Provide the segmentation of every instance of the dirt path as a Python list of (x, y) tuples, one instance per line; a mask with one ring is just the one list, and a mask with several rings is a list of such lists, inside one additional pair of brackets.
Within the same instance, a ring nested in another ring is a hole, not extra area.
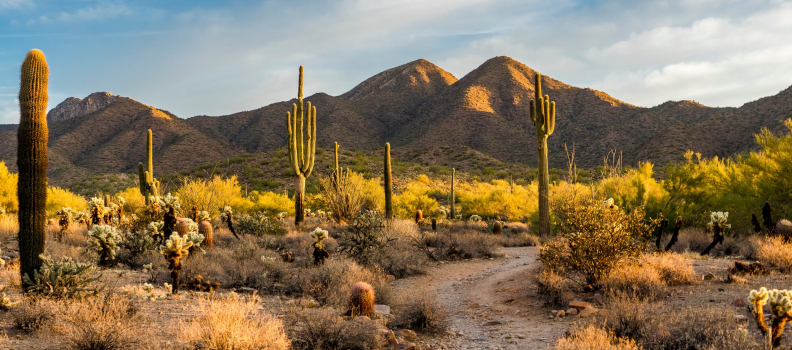
[(534, 247), (521, 247), (517, 248), (503, 248), (499, 251), (505, 256), (497, 259), (467, 261), (444, 264), (431, 269), (426, 275), (409, 278), (394, 282), (395, 291), (425, 290), (435, 292), (439, 301), (449, 313), (452, 322), (450, 329), (457, 335), (426, 342), (442, 344), (451, 349), (548, 349), (557, 337), (563, 334), (570, 321), (556, 320), (547, 317), (551, 314), (544, 308), (536, 297), (536, 287), (529, 273), (538, 266), (538, 250)]

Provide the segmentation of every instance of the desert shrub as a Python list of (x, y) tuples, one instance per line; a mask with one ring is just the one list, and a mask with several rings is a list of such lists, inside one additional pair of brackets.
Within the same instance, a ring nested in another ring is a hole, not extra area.
[(526, 186), (512, 185), (507, 181), (501, 180), (495, 180), (488, 182), (460, 183), (457, 193), (459, 205), (464, 213), (474, 213), (486, 219), (493, 219), (503, 217), (515, 220), (529, 217), (532, 213), (538, 210), (538, 201), (537, 188), (535, 184)]
[(251, 215), (244, 214), (239, 216), (234, 223), (237, 233), (244, 235), (248, 235), (261, 236), (265, 234), (274, 235), (281, 235), (286, 234), (287, 231), (282, 227), (280, 221), (263, 213), (259, 212)]
[(0, 208), (1, 208), (8, 213), (15, 213), (18, 211), (17, 188), (18, 174), (14, 173), (10, 173), (4, 161), (0, 161)]
[(120, 247), (125, 250), (126, 254), (119, 254), (119, 260), (128, 265), (134, 267), (142, 266), (138, 263), (140, 261), (140, 257), (148, 251), (152, 251), (156, 249), (158, 245), (153, 238), (149, 231), (145, 230), (124, 230), (121, 234), (121, 238)]
[(266, 192), (252, 191), (249, 196), (249, 198), (253, 204), (252, 210), (259, 211), (264, 213), (270, 216), (274, 216), (280, 213), (284, 212), (288, 215), (294, 215), (295, 208), (293, 200), (290, 200), (288, 196), (282, 193)]
[(399, 239), (388, 244), (387, 248), (375, 255), (375, 262), (377, 266), (381, 268), (384, 272), (397, 278), (403, 278), (415, 275), (425, 274), (425, 266), (427, 259), (425, 254), (409, 243), (408, 240)]
[(87, 209), (88, 205), (87, 200), (83, 197), (73, 193), (66, 189), (58, 187), (48, 187), (47, 192), (47, 203), (46, 208), (48, 213), (52, 216), (60, 209), (64, 207), (69, 207), (77, 211), (83, 211)]
[[(688, 228), (680, 231), (678, 242), (672, 247), (672, 251), (679, 253), (690, 252), (702, 252), (712, 241), (712, 235), (699, 228)], [(738, 237), (726, 236), (722, 244), (716, 245), (712, 250), (710, 254), (714, 256), (730, 256), (739, 255), (750, 256), (752, 253), (752, 247), (745, 239)]]
[(598, 285), (602, 288), (610, 295), (624, 293), (634, 296), (638, 298), (652, 300), (665, 294), (667, 290), (666, 286), (656, 269), (644, 264), (636, 263), (627, 264), (621, 265), (615, 268), (605, 277), (599, 280)]
[(491, 257), (497, 256), (495, 250), (499, 241), (500, 237), (473, 231), (469, 231), (462, 233), (453, 233), (449, 230), (442, 230), (442, 232), (423, 231), (417, 235), (412, 240), (412, 244), (426, 255), (430, 259), (434, 261), (450, 261), (464, 259)]
[(570, 281), (552, 271), (544, 268), (537, 277), (538, 295), (543, 299), (546, 306), (557, 307), (566, 307), (569, 302), (573, 300), (574, 296), (570, 291)]
[(393, 203), (394, 213), (396, 217), (403, 218), (410, 218), (414, 216), (416, 211), (420, 210), (425, 213), (431, 213), (437, 209), (439, 205), (435, 199), (430, 196), (432, 182), (426, 175), (419, 175), (414, 181), (410, 181), (402, 190), (401, 192), (393, 196)]
[(115, 228), (109, 225), (95, 225), (89, 233), (88, 247), (99, 254), (99, 264), (103, 266), (109, 266), (115, 258), (116, 254), (120, 248), (121, 237)]
[(525, 247), (538, 246), (540, 245), (540, 241), (539, 237), (530, 234), (526, 232), (505, 231), (501, 236), (500, 245), (507, 247)]
[(372, 320), (365, 318), (357, 318), (346, 320), (340, 316), (338, 311), (331, 308), (307, 309), (294, 308), (289, 311), (285, 318), (289, 335), (292, 340), (292, 345), (295, 350), (364, 350), (378, 347), (380, 342), (377, 336), (379, 327)]
[(391, 241), (396, 240), (386, 235), (383, 214), (375, 210), (367, 210), (354, 217), (354, 221), (348, 226), (347, 232), (340, 232), (338, 238), (339, 250), (359, 263), (366, 265), (370, 264), (374, 255), (383, 251)]
[(754, 247), (754, 258), (758, 260), (767, 266), (786, 272), (792, 271), (792, 243), (785, 243), (783, 237), (767, 237), (763, 238), (755, 238), (751, 241)]
[(64, 336), (68, 348), (75, 350), (115, 349), (138, 349), (146, 347), (146, 334), (147, 328), (138, 312), (137, 300), (125, 295), (110, 291), (100, 297), (74, 302), (66, 306), (58, 317), (58, 331)]
[(0, 241), (4, 242), (9, 240), (16, 235), (19, 230), (16, 215), (6, 214), (0, 214)]
[(365, 199), (363, 191), (365, 181), (362, 176), (349, 170), (345, 171), (342, 170), (340, 179), (337, 179), (334, 172), (324, 177), (319, 177), (319, 191), (321, 200), (321, 206), (332, 213), (332, 218), (337, 222), (347, 222), (351, 221), (359, 214), (365, 203)]
[(605, 314), (595, 322), (601, 322), (602, 327), (619, 337), (627, 337), (636, 341), (643, 349), (650, 350), (692, 349), (697, 350), (717, 349), (730, 350), (759, 349), (754, 341), (749, 337), (744, 325), (735, 317), (735, 313), (731, 308), (714, 305), (695, 307), (677, 307), (659, 303), (639, 300), (633, 297), (620, 296), (610, 300)]
[(416, 292), (408, 294), (394, 309), (396, 315), (391, 324), (394, 328), (409, 329), (426, 333), (439, 334), (444, 332), (448, 329), (450, 321), (447, 313), (439, 303), (435, 294), (425, 292)]
[(252, 206), (249, 200), (245, 199), (242, 195), (242, 188), (239, 184), (236, 177), (224, 178), (216, 174), (209, 179), (188, 177), (180, 179), (182, 185), (176, 192), (183, 208), (189, 209), (196, 205), (201, 210), (209, 211), (211, 217), (216, 217), (220, 215), (220, 210), (225, 206), (231, 206), (235, 212), (243, 212), (247, 210)]
[(642, 207), (637, 207), (628, 213), (612, 205), (612, 201), (604, 203), (596, 200), (586, 200), (578, 202), (568, 202), (557, 211), (561, 220), (563, 230), (561, 234), (564, 239), (549, 242), (540, 249), (540, 259), (544, 265), (559, 273), (570, 273), (581, 276), (588, 283), (592, 285), (609, 274), (619, 263), (629, 258), (637, 256), (645, 250), (645, 244), (640, 240), (651, 233), (654, 222), (645, 220), (645, 214)]
[(341, 259), (331, 259), (321, 266), (301, 268), (294, 272), (289, 279), (284, 281), (285, 292), (314, 298), (319, 304), (342, 307), (346, 307), (350, 289), (356, 282), (367, 282), (375, 288), (377, 304), (389, 304), (393, 293), (387, 276), (381, 271), (367, 269), (353, 261)]
[(554, 350), (638, 350), (642, 349), (632, 340), (627, 338), (620, 338), (615, 336), (611, 333), (599, 327), (590, 325), (584, 328), (577, 329), (570, 334), (558, 340), (555, 345)]
[(247, 299), (236, 296), (232, 296), (221, 299), (212, 299), (199, 301), (197, 314), (189, 321), (180, 325), (178, 337), (181, 341), (196, 348), (216, 350), (290, 350), (290, 342), (283, 328), (282, 322), (270, 314), (259, 310), (259, 300), (254, 297)]
[(34, 272), (34, 276), (32, 278), (26, 274), (22, 277), (27, 286), (25, 290), (27, 293), (59, 298), (64, 298), (81, 297), (98, 294), (104, 287), (100, 286), (92, 286), (101, 276), (95, 276), (95, 267), (90, 264), (85, 264), (77, 262), (68, 257), (64, 257), (57, 261), (42, 255), (43, 263), (40, 269)]
[(56, 312), (60, 307), (59, 303), (48, 299), (38, 298), (29, 298), (21, 303), (11, 311), (14, 327), (24, 332), (29, 333), (34, 332), (44, 327), (52, 324), (55, 318)]

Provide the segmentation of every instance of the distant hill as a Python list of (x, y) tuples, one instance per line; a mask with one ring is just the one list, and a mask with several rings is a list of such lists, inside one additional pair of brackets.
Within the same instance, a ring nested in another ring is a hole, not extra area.
[[(317, 147), (328, 148), (336, 141), (347, 151), (364, 151), (381, 148), (388, 141), (401, 156), (416, 155), (431, 159), (434, 164), (460, 164), (457, 150), (466, 149), (506, 164), (520, 163), (530, 166), (535, 164), (535, 132), (528, 118), (528, 105), (533, 95), (534, 70), (508, 57), (494, 57), (460, 79), (428, 61), (418, 60), (379, 73), (337, 97), (319, 93), (305, 98), (317, 107)], [(134, 173), (145, 152), (145, 130), (152, 128), (155, 136), (155, 174), (178, 173), (247, 153), (273, 152), (286, 146), (285, 114), (296, 100), (274, 103), (258, 109), (219, 117), (201, 116), (184, 119), (129, 98), (96, 92), (83, 99), (69, 98), (50, 112), (51, 184), (66, 185), (97, 174)], [(563, 144), (575, 145), (577, 162), (580, 167), (596, 167), (609, 150), (621, 150), (626, 165), (648, 160), (660, 164), (680, 159), (685, 150), (691, 149), (707, 156), (727, 156), (755, 148), (753, 136), (763, 127), (781, 131), (781, 121), (792, 116), (792, 87), (772, 96), (748, 103), (738, 108), (712, 108), (690, 101), (670, 101), (651, 108), (637, 107), (596, 90), (571, 86), (543, 74), (543, 90), (557, 103), (557, 127), (548, 142), (550, 165), (561, 168), (567, 163)], [(15, 125), (2, 125), (0, 129), (0, 156), (14, 171), (16, 151)], [(448, 146), (455, 150), (449, 154), (429, 157), (422, 153)], [(312, 79), (309, 70), (305, 79)]]

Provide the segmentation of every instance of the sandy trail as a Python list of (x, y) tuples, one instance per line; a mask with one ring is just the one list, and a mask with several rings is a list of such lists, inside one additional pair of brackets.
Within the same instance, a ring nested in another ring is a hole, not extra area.
[(556, 320), (547, 317), (551, 314), (544, 308), (536, 297), (536, 286), (529, 274), (539, 265), (537, 247), (520, 247), (516, 248), (502, 248), (498, 251), (505, 257), (494, 259), (466, 261), (443, 264), (433, 268), (425, 275), (408, 278), (394, 282), (395, 291), (425, 290), (436, 292), (439, 301), (450, 314), (452, 331), (458, 335), (427, 342), (444, 344), (450, 349), (549, 349), (553, 341), (565, 332), (570, 321)]

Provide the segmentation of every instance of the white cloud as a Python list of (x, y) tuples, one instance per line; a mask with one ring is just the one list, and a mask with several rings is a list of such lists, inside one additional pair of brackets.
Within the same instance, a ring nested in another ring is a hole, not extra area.
[(75, 22), (98, 21), (103, 21), (126, 15), (130, 15), (134, 12), (122, 2), (116, 2), (102, 1), (95, 5), (86, 7), (70, 12), (60, 12), (54, 15), (50, 16), (43, 15), (39, 16), (38, 20), (28, 20), (27, 24), (32, 24), (38, 22), (44, 23), (51, 22)]
[(9, 9), (17, 9), (28, 6), (33, 6), (33, 1), (31, 0), (0, 0), (0, 10)]
[(0, 98), (0, 124), (14, 124), (19, 123), (20, 114), (19, 110), (18, 99)]

